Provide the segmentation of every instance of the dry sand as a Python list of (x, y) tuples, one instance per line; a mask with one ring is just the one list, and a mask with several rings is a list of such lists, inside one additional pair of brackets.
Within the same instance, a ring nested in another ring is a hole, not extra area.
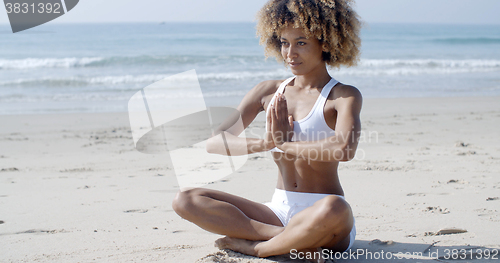
[[(212, 244), (220, 236), (206, 232), (176, 215), (171, 208), (171, 202), (178, 188), (175, 176), (166, 155), (148, 155), (137, 152), (134, 148), (126, 113), (104, 113), (100, 114), (61, 114), (0, 116), (0, 262), (80, 262), (101, 261), (124, 262), (150, 261), (167, 262), (299, 262), (279, 257), (259, 259), (228, 251), (219, 251)], [(355, 214), (358, 233), (351, 258), (340, 262), (382, 262), (386, 260), (367, 260), (362, 251), (383, 253), (424, 253), (414, 259), (404, 258), (390, 262), (421, 262), (435, 260), (430, 252), (439, 251), (439, 256), (446, 256), (446, 249), (466, 248), (468, 254), (486, 248), (493, 253), (499, 250), (500, 194), (500, 97), (474, 97), (461, 98), (365, 99), (362, 116), (363, 133), (357, 156), (353, 161), (341, 164), (340, 176), (347, 198)], [(262, 202), (268, 201), (273, 193), (277, 169), (267, 154), (252, 154), (246, 164), (235, 173), (208, 186)], [(260, 114), (252, 128), (261, 132), (264, 124)], [(446, 229), (462, 229), (464, 233), (446, 234)], [(479, 254), (473, 253), (472, 258), (479, 258)]]

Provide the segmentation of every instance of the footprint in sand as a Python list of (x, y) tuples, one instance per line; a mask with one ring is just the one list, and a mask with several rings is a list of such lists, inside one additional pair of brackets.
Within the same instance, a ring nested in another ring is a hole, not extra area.
[(459, 234), (464, 233), (468, 232), (468, 231), (464, 229), (452, 228), (444, 228), (446, 229), (442, 229), (437, 232), (425, 232), (424, 236), (437, 236), (442, 235)]
[(371, 241), (370, 240), (369, 245), (377, 245), (384, 246), (393, 245), (397, 242), (395, 242), (391, 240), (382, 241), (378, 239), (375, 239)]
[(14, 167), (10, 168), (2, 168), (0, 171), (1, 172), (10, 172), (19, 171), (19, 169)]
[(408, 193), (407, 196), (426, 196), (426, 194), (424, 193)]
[(475, 155), (476, 153), (476, 151), (468, 150), (470, 151), (457, 153), (457, 155), (461, 156), (470, 155)]
[(482, 219), (491, 221), (496, 222), (500, 221), (500, 215), (498, 211), (499, 210), (495, 210), (484, 208), (479, 208), (481, 209), (476, 209), (473, 211), (478, 212), (478, 216)]
[(244, 262), (263, 263), (284, 262), (282, 263), (289, 262), (310, 262), (303, 260), (297, 259), (291, 260), (289, 254), (286, 255), (274, 256), (267, 258), (258, 258), (250, 256), (229, 250), (223, 248), (223, 250), (210, 254), (204, 257), (197, 260), (196, 263), (231, 263)]
[(434, 213), (447, 214), (451, 212), (446, 208), (443, 209), (439, 207), (428, 207), (422, 211), (426, 212), (430, 212)]
[(131, 209), (133, 210), (127, 210), (123, 212), (125, 213), (145, 213), (149, 211), (146, 209)]
[(62, 233), (69, 232), (63, 229), (57, 230), (52, 230), (34, 229), (23, 231), (14, 233), (17, 234), (51, 234)]
[(469, 182), (462, 180), (460, 180), (452, 179), (448, 181), (447, 184), (469, 184)]
[(83, 167), (85, 168), (80, 168), (68, 169), (60, 170), (59, 172), (63, 173), (70, 172), (70, 173), (73, 172), (82, 172), (93, 171), (93, 169), (91, 168), (87, 168)]
[(266, 159), (265, 157), (261, 156), (256, 156), (248, 158), (248, 160), (253, 160)]

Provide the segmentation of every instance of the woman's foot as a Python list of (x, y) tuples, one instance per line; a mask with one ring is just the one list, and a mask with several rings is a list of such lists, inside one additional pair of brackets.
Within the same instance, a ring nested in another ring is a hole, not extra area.
[[(241, 253), (257, 257), (267, 257), (263, 255), (259, 255), (258, 251), (256, 250), (256, 246), (260, 243), (265, 241), (253, 241), (242, 239), (228, 237), (224, 237), (219, 239), (215, 241), (215, 246), (221, 249), (229, 249)], [(322, 256), (321, 252), (322, 252), (321, 248), (313, 248), (309, 249), (302, 249), (297, 252), (297, 256), (299, 252), (302, 258), (311, 262), (318, 263), (324, 263), (325, 259)]]
[(226, 236), (215, 241), (215, 246), (219, 248), (220, 249), (228, 249), (248, 255), (254, 256), (258, 257), (259, 256), (257, 251), (255, 250), (255, 246), (264, 241), (252, 241), (243, 239), (235, 238), (228, 237)]

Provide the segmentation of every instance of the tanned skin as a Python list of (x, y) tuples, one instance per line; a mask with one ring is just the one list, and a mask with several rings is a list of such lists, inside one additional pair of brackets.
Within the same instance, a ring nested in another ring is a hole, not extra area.
[[(246, 138), (237, 137), (243, 131), (233, 127), (222, 130), (231, 149), (238, 148), (233, 154), (245, 154), (266, 151), (276, 147), (284, 151), (271, 153), (279, 170), (276, 188), (296, 192), (330, 194), (292, 217), (287, 226), (283, 226), (275, 214), (265, 205), (233, 195), (215, 190), (198, 188), (179, 192), (173, 202), (173, 208), (182, 217), (211, 232), (227, 236), (216, 241), (216, 245), (222, 249), (229, 249), (253, 256), (264, 257), (290, 253), (291, 249), (299, 251), (317, 251), (323, 247), (337, 251), (344, 251), (349, 245), (349, 234), (353, 226), (353, 215), (349, 204), (340, 196), (344, 195), (337, 173), (339, 162), (351, 160), (354, 156), (358, 143), (361, 126), (359, 117), (362, 103), (362, 96), (355, 87), (338, 83), (331, 91), (323, 109), (326, 122), (330, 128), (335, 129), (335, 135), (322, 140), (292, 142), (286, 132), (293, 131), (293, 121), (302, 119), (310, 112), (322, 89), (331, 79), (321, 55), (324, 48), (318, 39), (308, 39), (301, 29), (288, 27), (281, 34), (281, 53), (296, 78), (287, 86), (283, 94), (278, 96), (273, 106), (269, 104), (274, 94), (283, 80), (264, 81), (253, 88), (244, 98), (238, 107), (245, 128), (253, 121), (259, 112), (270, 110), (267, 120), (268, 128), (264, 139)], [(220, 134), (211, 138), (207, 143), (207, 150), (212, 153), (227, 154)], [(321, 258), (314, 262), (322, 262)]]

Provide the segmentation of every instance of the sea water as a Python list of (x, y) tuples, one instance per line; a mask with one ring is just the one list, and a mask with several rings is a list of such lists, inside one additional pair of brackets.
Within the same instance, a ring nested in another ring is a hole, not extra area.
[[(284, 65), (273, 58), (265, 59), (264, 50), (255, 34), (255, 23), (192, 23), (80, 24), (49, 24), (14, 34), (8, 25), (0, 25), (0, 114), (12, 114), (127, 111), (127, 101), (134, 93), (156, 81), (192, 69), (196, 70), (207, 106), (237, 105), (249, 90), (263, 80), (288, 78), (293, 75)], [(367, 24), (362, 31), (362, 52), (358, 66), (349, 68), (330, 69), (331, 75), (341, 82), (355, 86), (361, 91), (365, 98), (400, 97), (500, 96), (500, 25)], [(192, 95), (179, 90), (170, 94), (181, 99), (189, 99)]]

